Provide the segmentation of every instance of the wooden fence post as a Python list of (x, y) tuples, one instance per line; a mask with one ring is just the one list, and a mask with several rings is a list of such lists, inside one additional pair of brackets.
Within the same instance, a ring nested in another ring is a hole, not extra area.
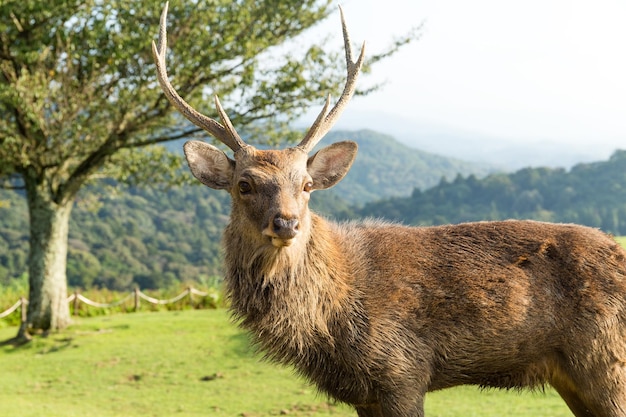
[(74, 294), (74, 298), (73, 303), (74, 313), (73, 311), (74, 316), (78, 316), (79, 301), (78, 294), (79, 296), (78, 290), (75, 290)]
[(187, 289), (189, 300), (190, 307), (193, 309), (194, 308), (193, 299), (193, 295), (191, 286), (188, 286)]
[(134, 310), (136, 313), (139, 309), (140, 305), (140, 300), (139, 291), (140, 291), (138, 287), (136, 287), (134, 291)]
[(21, 307), (21, 324), (23, 325), (26, 323), (27, 319), (27, 302), (25, 298), (26, 297), (20, 297)]

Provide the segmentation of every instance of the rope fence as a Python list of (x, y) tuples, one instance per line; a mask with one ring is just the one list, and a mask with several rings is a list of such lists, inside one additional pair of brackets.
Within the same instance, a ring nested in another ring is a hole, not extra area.
[(22, 322), (26, 320), (26, 307), (28, 303), (28, 301), (23, 297), (21, 297), (14, 305), (7, 310), (1, 313), (0, 314), (0, 319), (4, 318), (8, 316), (18, 309), (16, 308), (22, 307), (21, 312)]
[[(76, 291), (67, 298), (67, 303), (73, 303), (73, 314), (78, 315), (80, 303), (97, 308), (110, 308), (119, 307), (133, 299), (133, 307), (132, 311), (137, 311), (140, 309), (142, 300), (154, 305), (162, 305), (173, 304), (187, 298), (191, 306), (194, 307), (194, 296), (201, 297), (208, 297), (214, 294), (201, 291), (191, 287), (187, 287), (181, 294), (169, 299), (156, 299), (144, 293), (138, 288), (119, 300), (108, 303), (100, 303), (89, 299)], [(25, 297), (21, 297), (16, 303), (8, 309), (0, 313), (0, 319), (6, 318), (15, 312), (19, 307), (21, 315), (21, 323), (25, 322), (27, 318), (27, 309), (28, 301)]]

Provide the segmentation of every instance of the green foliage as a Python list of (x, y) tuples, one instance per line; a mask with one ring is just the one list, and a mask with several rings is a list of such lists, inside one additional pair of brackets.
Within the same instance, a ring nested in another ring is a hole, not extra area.
[[(248, 337), (231, 323), (226, 310), (214, 310), (149, 313), (78, 319), (70, 329), (44, 338), (36, 338), (28, 345), (19, 348), (0, 346), (0, 368), (3, 376), (0, 380), (0, 414), (8, 416), (72, 416), (95, 415), (102, 417), (129, 415), (157, 415), (233, 417), (243, 415), (253, 417), (287, 414), (299, 417), (328, 416), (346, 417), (355, 415), (354, 410), (328, 402), (290, 369), (264, 361), (251, 349)], [(473, 387), (461, 387), (428, 394), (426, 398), (426, 415), (445, 417), (467, 416), (562, 417), (571, 415), (562, 400), (551, 390), (541, 393), (522, 393), (490, 390), (485, 392)], [(0, 341), (14, 336), (14, 329), (0, 329)]]
[[(0, 200), (2, 203), (0, 206), (0, 288), (6, 288), (15, 285), (17, 278), (25, 275), (29, 246), (28, 232), (29, 230), (28, 217), (25, 198), (17, 192), (9, 191), (4, 191), (0, 189)], [(20, 294), (21, 296), (29, 292), (26, 287), (26, 291)]]
[[(13, 306), (21, 297), (28, 298), (28, 278), (26, 274), (23, 274), (16, 278), (8, 280), (1, 284), (0, 285), (0, 313), (1, 313)], [(0, 328), (7, 326), (19, 326), (21, 319), (21, 311), (19, 307), (18, 310), (0, 320)]]
[(626, 234), (626, 151), (616, 151), (608, 161), (576, 165), (571, 170), (542, 168), (526, 168), (511, 174), (493, 174), (481, 180), (472, 175), (465, 178), (459, 175), (453, 181), (441, 180), (438, 186), (424, 191), (415, 189), (411, 197), (389, 199), (368, 204), (357, 213), (361, 216), (382, 217), (412, 224), (429, 225), (494, 219), (524, 218), (558, 222), (572, 222), (600, 228), (607, 232), (619, 235)]
[[(68, 260), (81, 261), (74, 254), (82, 249), (93, 253), (100, 266), (98, 274), (89, 282), (84, 281), (84, 276), (71, 269), (68, 261), (68, 278), (70, 285), (88, 288), (92, 285), (115, 289), (128, 289), (138, 285), (142, 288), (166, 288), (178, 282), (198, 282), (202, 276), (220, 275), (220, 248), (221, 234), (228, 218), (229, 203), (227, 194), (208, 190), (204, 187), (186, 187), (167, 190), (130, 188), (126, 194), (101, 198), (103, 204), (97, 211), (83, 210), (79, 201), (70, 225), (70, 253)], [(84, 268), (91, 267), (82, 262)]]
[[(112, 176), (122, 181), (151, 182), (176, 172), (180, 161), (152, 151), (136, 151), (138, 147), (191, 135), (198, 131), (174, 113), (157, 84), (150, 44), (157, 32), (161, 3), (137, 1), (110, 1), (106, 2), (25, 0), (0, 3), (0, 157), (0, 179), (35, 174), (27, 169), (46, 170), (35, 175), (45, 175), (56, 199), (72, 198), (84, 182), (95, 176)], [(237, 2), (221, 0), (209, 2), (181, 2), (172, 4), (169, 13), (170, 71), (179, 92), (192, 104), (213, 113), (212, 106), (205, 105), (205, 86), (212, 94), (218, 92), (229, 109), (232, 121), (242, 129), (253, 122), (283, 123), (298, 116), (313, 102), (318, 102), (318, 91), (336, 92), (344, 77), (343, 65), (335, 51), (325, 53), (316, 45), (305, 48), (304, 59), (295, 51), (276, 47), (295, 37), (327, 15), (330, 2), (317, 0), (297, 1), (249, 0)], [(144, 178), (147, 167), (151, 177)]]

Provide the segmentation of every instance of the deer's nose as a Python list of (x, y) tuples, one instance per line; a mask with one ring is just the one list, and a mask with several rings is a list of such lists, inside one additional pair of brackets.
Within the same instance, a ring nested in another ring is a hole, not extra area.
[(281, 239), (290, 239), (294, 238), (297, 234), (299, 230), (299, 222), (297, 218), (287, 218), (280, 215), (273, 218), (273, 232)]

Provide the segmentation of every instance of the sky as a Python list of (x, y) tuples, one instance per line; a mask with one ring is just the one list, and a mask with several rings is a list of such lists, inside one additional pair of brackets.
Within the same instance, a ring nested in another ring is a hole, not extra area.
[[(384, 81), (384, 88), (366, 97), (354, 97), (337, 127), (354, 128), (362, 127), (382, 131), (393, 130), (402, 124), (404, 131), (414, 129), (415, 134), (404, 134), (403, 141), (436, 151), (445, 148), (445, 143), (426, 143), (428, 132), (440, 130), (467, 134), (468, 146), (478, 147), (483, 140), (497, 141), (503, 144), (533, 147), (548, 143), (567, 152), (575, 151), (606, 155), (616, 148), (626, 149), (626, 3), (622, 0), (528, 0), (522, 1), (466, 0), (343, 0), (342, 4), (352, 40), (356, 44), (366, 41), (366, 54), (373, 54), (384, 49), (393, 39), (422, 24), (421, 37), (384, 62), (374, 66), (372, 74), (358, 80), (361, 87)], [(312, 30), (321, 37), (336, 33), (337, 48), (341, 41), (338, 15), (334, 14), (326, 21)], [(313, 117), (320, 109), (313, 109)]]

